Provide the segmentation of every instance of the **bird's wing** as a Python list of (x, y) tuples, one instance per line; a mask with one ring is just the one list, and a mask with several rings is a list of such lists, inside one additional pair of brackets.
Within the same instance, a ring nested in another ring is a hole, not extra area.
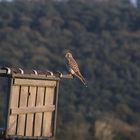
[(69, 58), (68, 63), (69, 67), (76, 73), (76, 72), (80, 72), (78, 65), (74, 59), (73, 58)]

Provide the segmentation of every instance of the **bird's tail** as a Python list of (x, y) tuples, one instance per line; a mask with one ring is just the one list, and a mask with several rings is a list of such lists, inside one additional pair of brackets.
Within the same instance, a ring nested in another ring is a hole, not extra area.
[(87, 87), (87, 82), (84, 77), (83, 77), (81, 73), (77, 73), (77, 76), (86, 87)]

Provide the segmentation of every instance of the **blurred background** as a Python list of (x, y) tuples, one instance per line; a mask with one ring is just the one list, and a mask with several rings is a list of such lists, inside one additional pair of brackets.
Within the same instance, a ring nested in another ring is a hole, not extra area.
[[(0, 0), (0, 66), (14, 67), (16, 68), (44, 70), (48, 69), (52, 71), (56, 71), (67, 72), (66, 64), (64, 56), (66, 51), (71, 51), (79, 64), (81, 72), (88, 81), (88, 88), (84, 87), (79, 80), (75, 78), (71, 80), (61, 80), (60, 85), (57, 130), (56, 140), (140, 140), (140, 57), (140, 0), (71, 0)], [(0, 112), (2, 109), (2, 103), (5, 98), (3, 92), (0, 96)], [(0, 118), (0, 124), (3, 124), (3, 120)]]

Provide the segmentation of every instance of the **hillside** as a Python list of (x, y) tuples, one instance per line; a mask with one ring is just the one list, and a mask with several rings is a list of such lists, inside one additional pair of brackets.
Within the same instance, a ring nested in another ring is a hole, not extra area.
[[(67, 51), (71, 51), (77, 60), (80, 67), (81, 71), (88, 81), (88, 87), (86, 88), (82, 85), (78, 79), (66, 80), (61, 81), (60, 85), (58, 119), (57, 130), (57, 140), (112, 140), (139, 140), (140, 138), (139, 132), (140, 128), (140, 46), (140, 7), (135, 8), (125, 0), (122, 1), (115, 4), (107, 3), (84, 3), (76, 1), (64, 2), (57, 2), (47, 1), (43, 3), (28, 3), (14, 2), (10, 3), (2, 2), (0, 4), (0, 66), (19, 67), (26, 69), (38, 69), (43, 70), (48, 69), (52, 71), (58, 71), (67, 72), (64, 56)], [(4, 99), (3, 95), (1, 95), (0, 102)]]

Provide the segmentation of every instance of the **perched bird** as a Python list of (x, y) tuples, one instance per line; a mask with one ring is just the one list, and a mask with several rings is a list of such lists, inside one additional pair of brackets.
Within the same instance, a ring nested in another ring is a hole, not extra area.
[(80, 79), (83, 84), (87, 87), (87, 84), (85, 79), (82, 75), (79, 68), (77, 63), (70, 52), (68, 52), (67, 54), (66, 52), (65, 58), (67, 59), (67, 63), (69, 68), (70, 73), (73, 75), (74, 75)]

